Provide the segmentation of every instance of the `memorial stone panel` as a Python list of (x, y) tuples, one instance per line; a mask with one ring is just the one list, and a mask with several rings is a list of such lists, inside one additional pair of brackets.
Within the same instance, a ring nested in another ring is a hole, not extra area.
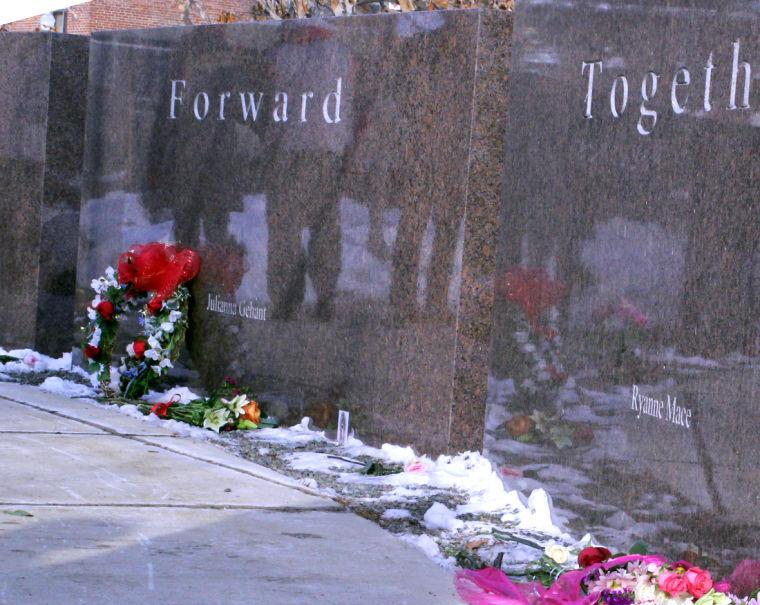
[(497, 262), (494, 331), (485, 446), (488, 454), (521, 484), (549, 486), (559, 516), (580, 536), (588, 530), (603, 543), (626, 549), (639, 539), (672, 557), (705, 555), (718, 566), (758, 555), (760, 468), (757, 439), (760, 422), (760, 210), (756, 185), (760, 171), (760, 43), (760, 15), (748, 2), (548, 2), (523, 0), (517, 9), (506, 143), (503, 215)]
[(510, 14), (475, 10), (100, 33), (93, 34), (88, 111), (86, 167), (78, 272), (83, 310), (89, 282), (131, 244), (155, 240), (179, 242), (199, 249), (204, 265), (194, 287), (188, 358), (209, 388), (228, 374), (258, 387), (264, 404), (281, 417), (325, 411), (326, 422), (336, 421), (335, 409), (348, 409), (362, 437), (413, 443), (428, 451), (479, 447), (482, 442), (492, 310), (492, 282), (503, 148), (511, 25)]
[(5, 312), (0, 327), (0, 343), (6, 347), (33, 347), (46, 353), (58, 354), (72, 347), (81, 172), (83, 152), (88, 46), (87, 38), (66, 35), (7, 33), (0, 34), (0, 221), (3, 237), (0, 259), (0, 304)]

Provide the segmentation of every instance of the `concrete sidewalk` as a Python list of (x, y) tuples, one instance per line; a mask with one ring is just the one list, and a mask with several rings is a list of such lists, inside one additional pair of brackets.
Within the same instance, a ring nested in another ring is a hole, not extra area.
[[(169, 431), (87, 403), (48, 394), (32, 387), (0, 383), (0, 603), (10, 605), (41, 604), (180, 605), (244, 604), (415, 605), (461, 603), (455, 595), (452, 575), (429, 561), (421, 552), (284, 476), (234, 456), (213, 445), (173, 436)], [(32, 518), (5, 514), (18, 509), (32, 513)]]

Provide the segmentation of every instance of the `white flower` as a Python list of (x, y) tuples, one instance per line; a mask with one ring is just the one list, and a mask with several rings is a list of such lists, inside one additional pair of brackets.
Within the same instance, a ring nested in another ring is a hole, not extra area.
[(150, 336), (148, 339), (148, 344), (152, 349), (161, 350), (161, 346), (159, 341), (158, 340), (155, 336)]
[(135, 357), (134, 343), (132, 342), (126, 346), (126, 350), (130, 357)]
[(226, 408), (220, 408), (216, 409), (209, 409), (205, 411), (204, 416), (203, 427), (214, 431), (218, 433), (220, 428), (229, 422), (230, 418), (230, 411)]
[(162, 370), (160, 366), (158, 365), (152, 365), (151, 368), (156, 374), (160, 375)]
[(248, 399), (244, 394), (240, 394), (235, 397), (231, 400), (221, 399), (222, 403), (233, 413), (234, 417), (241, 416), (244, 412), (243, 407), (249, 403)]
[(149, 349), (145, 351), (144, 356), (148, 359), (154, 360), (158, 361), (161, 357), (161, 356), (160, 352), (154, 349)]
[(558, 564), (561, 565), (565, 564), (569, 560), (570, 553), (569, 549), (559, 544), (550, 544), (545, 547), (544, 554)]
[(172, 368), (174, 367), (170, 359), (168, 358), (163, 358), (159, 364), (158, 364), (160, 368)]
[(169, 315), (169, 321), (173, 323), (177, 321), (182, 317), (182, 313), (180, 311), (172, 310)]
[(164, 322), (160, 324), (160, 329), (164, 332), (168, 333), (172, 333), (174, 330), (174, 324), (170, 322)]
[(94, 347), (99, 347), (102, 334), (102, 331), (98, 326), (93, 332), (90, 338), (89, 344)]
[(117, 283), (115, 277), (115, 271), (114, 267), (108, 266), (105, 271), (105, 276), (107, 280), (107, 281), (111, 283), (111, 285), (117, 285)]
[(89, 320), (92, 321), (96, 320), (98, 313), (93, 309), (89, 307), (87, 309), (87, 315)]
[(102, 301), (101, 295), (97, 295), (93, 300), (90, 305), (94, 310)]

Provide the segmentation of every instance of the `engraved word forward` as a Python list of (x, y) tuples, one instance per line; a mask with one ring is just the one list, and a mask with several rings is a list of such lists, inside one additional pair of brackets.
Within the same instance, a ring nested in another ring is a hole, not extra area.
[[(653, 133), (658, 121), (658, 111), (651, 106), (662, 88), (670, 95), (670, 108), (676, 116), (691, 111), (711, 112), (721, 102), (713, 98), (714, 70), (721, 68), (713, 62), (714, 53), (710, 52), (703, 67), (700, 82), (694, 82), (695, 76), (687, 66), (680, 66), (667, 81), (660, 72), (652, 70), (645, 73), (640, 84), (639, 97), (636, 101), (639, 115), (636, 127), (639, 134), (645, 136)], [(585, 80), (585, 103), (583, 115), (587, 119), (593, 119), (595, 113), (605, 109), (594, 106), (593, 95), (597, 86), (609, 86), (609, 110), (613, 118), (620, 118), (629, 107), (629, 78), (624, 74), (617, 73), (612, 80), (601, 83), (607, 73), (603, 60), (582, 61), (581, 73)], [(732, 61), (730, 75), (730, 90), (727, 96), (725, 110), (738, 111), (750, 109), (750, 96), (752, 81), (752, 66), (747, 61), (741, 61), (741, 40), (737, 39), (732, 45)]]
[(193, 90), (186, 80), (174, 79), (170, 81), (170, 92), (168, 114), (169, 119), (175, 119), (184, 111), (190, 111), (196, 122), (210, 119), (221, 121), (232, 119), (245, 123), (253, 123), (270, 119), (277, 123), (295, 122), (302, 123), (308, 122), (311, 116), (316, 115), (316, 120), (322, 120), (328, 124), (338, 124), (341, 120), (341, 104), (343, 79), (339, 77), (330, 91), (315, 100), (315, 91), (305, 91), (299, 95), (294, 95), (285, 91), (277, 91), (267, 94), (263, 91), (241, 91), (223, 90), (211, 92), (203, 90)]

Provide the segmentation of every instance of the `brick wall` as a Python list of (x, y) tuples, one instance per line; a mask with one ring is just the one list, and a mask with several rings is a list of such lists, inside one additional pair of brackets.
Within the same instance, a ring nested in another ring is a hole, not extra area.
[[(177, 0), (92, 0), (87, 3), (74, 6), (68, 9), (67, 24), (67, 33), (88, 34), (93, 31), (114, 29), (148, 28), (183, 24), (183, 13)], [(217, 22), (223, 12), (231, 13), (240, 20), (248, 20), (252, 18), (250, 10), (254, 0), (203, 0), (202, 4), (205, 20), (197, 8), (193, 8), (190, 17), (194, 24)], [(12, 31), (33, 31), (38, 27), (40, 17), (36, 16), (31, 18), (9, 24), (8, 29)]]

